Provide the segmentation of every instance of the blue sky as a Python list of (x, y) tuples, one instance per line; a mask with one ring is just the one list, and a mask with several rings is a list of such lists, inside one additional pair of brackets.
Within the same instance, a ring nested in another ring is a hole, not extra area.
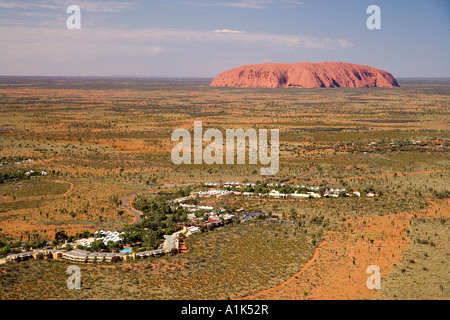
[[(12, 1), (0, 0), (0, 75), (102, 76), (123, 75), (185, 77), (212, 77), (225, 70), (245, 64), (268, 62), (303, 62), (338, 61), (369, 65), (391, 72), (395, 77), (450, 77), (450, 0), (413, 1), (399, 0), (376, 1), (354, 0), (209, 0), (102, 1), (70, 0)], [(381, 30), (370, 30), (366, 27), (367, 7), (374, 4), (381, 8)], [(81, 8), (81, 30), (68, 30), (66, 8), (73, 3)]]

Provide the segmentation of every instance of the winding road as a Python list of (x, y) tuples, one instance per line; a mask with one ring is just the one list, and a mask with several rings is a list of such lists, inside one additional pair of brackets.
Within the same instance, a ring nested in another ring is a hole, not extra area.
[(130, 224), (136, 224), (140, 222), (141, 222), (143, 213), (133, 208), (132, 203), (134, 199), (137, 195), (147, 191), (139, 191), (126, 195), (120, 199), (121, 205), (125, 210), (134, 216), (134, 221)]
[(168, 188), (188, 186), (191, 185), (195, 185), (194, 183), (182, 184), (165, 183), (161, 186), (154, 186), (149, 189), (135, 192), (132, 193), (124, 196), (120, 199), (120, 203), (123, 209), (125, 210), (134, 216), (134, 220), (130, 225), (137, 224), (142, 221), (142, 219), (143, 213), (133, 207), (132, 203), (135, 197), (140, 194), (151, 192), (152, 190)]

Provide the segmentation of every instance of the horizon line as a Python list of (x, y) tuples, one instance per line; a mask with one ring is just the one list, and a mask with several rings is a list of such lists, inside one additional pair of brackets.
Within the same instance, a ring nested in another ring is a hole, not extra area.
[[(157, 79), (210, 79), (214, 79), (216, 76), (174, 76), (152, 75), (79, 75), (75, 76), (67, 75), (1, 75), (0, 73), (0, 78), (5, 78), (9, 77), (14, 78), (26, 77), (33, 78), (133, 78), (150, 79), (148, 78)], [(400, 76), (394, 78), (398, 79), (450, 79), (450, 75), (448, 76)]]

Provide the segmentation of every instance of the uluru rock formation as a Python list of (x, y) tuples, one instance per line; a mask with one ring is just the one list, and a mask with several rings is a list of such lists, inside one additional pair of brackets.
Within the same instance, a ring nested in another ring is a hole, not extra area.
[(292, 64), (276, 63), (267, 63), (241, 66), (224, 72), (220, 74), (211, 82), (210, 86), (227, 87), (264, 87), (268, 88), (281, 87), (313, 88), (324, 87), (399, 87), (395, 78), (388, 72), (368, 66), (339, 62), (325, 62), (315, 63), (301, 62)]

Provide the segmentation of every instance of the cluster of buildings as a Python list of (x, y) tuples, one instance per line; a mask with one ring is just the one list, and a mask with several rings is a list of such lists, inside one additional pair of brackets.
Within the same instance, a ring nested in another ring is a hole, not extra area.
[[(25, 175), (33, 177), (36, 176), (47, 176), (48, 174), (48, 172), (44, 170), (42, 171), (37, 171), (31, 170), (26, 172), (25, 171)], [(15, 161), (14, 164), (16, 165), (20, 165), (32, 162), (34, 161), (31, 159), (25, 159), (21, 161)], [(9, 163), (6, 161), (2, 161), (1, 163), (0, 161), (0, 166), (6, 165)], [(18, 171), (19, 173), (22, 171)]]
[[(280, 192), (281, 188), (288, 185), (284, 183), (270, 183), (264, 186), (271, 187), (267, 193), (261, 193), (244, 191), (242, 192), (235, 189), (242, 187), (255, 187), (259, 184), (251, 183), (240, 184), (239, 182), (211, 183), (204, 183), (204, 185), (213, 187), (217, 186), (230, 187), (234, 189), (225, 189), (217, 188), (192, 192), (190, 196), (177, 199), (175, 201), (180, 203), (181, 206), (189, 211), (188, 217), (191, 225), (199, 227), (207, 227), (211, 224), (218, 226), (222, 226), (233, 219), (235, 215), (226, 213), (222, 214), (223, 208), (217, 210), (210, 206), (203, 206), (181, 203), (187, 200), (197, 197), (218, 197), (230, 195), (241, 195), (245, 197), (261, 197), (284, 198), (314, 198), (348, 196), (352, 195), (360, 197), (361, 193), (357, 191), (347, 192), (345, 188), (329, 188), (324, 191), (319, 193), (320, 186), (291, 185), (297, 191), (290, 193), (284, 193)], [(254, 218), (258, 215), (255, 211), (251, 213), (245, 213), (238, 215), (242, 223)], [(199, 218), (196, 214), (199, 210), (203, 211)], [(368, 193), (367, 196), (370, 197), (377, 196), (373, 193)], [(204, 220), (207, 216), (207, 221)]]
[(123, 252), (114, 253), (104, 252), (92, 252), (84, 250), (78, 249), (73, 250), (64, 252), (60, 258), (68, 260), (75, 262), (113, 262), (127, 259), (129, 255)]
[(115, 242), (117, 243), (122, 241), (122, 235), (126, 234), (124, 233), (126, 232), (111, 231), (107, 231), (102, 230), (95, 232), (94, 235), (101, 235), (95, 240), (99, 240), (101, 239), (105, 245), (110, 241)]
[(164, 255), (170, 253), (175, 253), (179, 251), (180, 247), (180, 234), (183, 233), (183, 230), (178, 232), (171, 235), (164, 235), (164, 241), (162, 246), (163, 247), (158, 249), (146, 251), (142, 251), (135, 254), (135, 258), (146, 259), (144, 258), (152, 257), (156, 257)]
[(250, 220), (257, 218), (257, 217), (262, 215), (264, 213), (257, 211), (252, 211), (248, 212), (241, 214), (240, 221), (243, 222), (248, 222)]
[(236, 187), (240, 185), (240, 182), (236, 182), (230, 181), (232, 182), (227, 182), (223, 183), (223, 186), (226, 187)]
[[(259, 193), (244, 191), (244, 192), (220, 189), (211, 189), (204, 191), (197, 191), (193, 194), (202, 197), (210, 197), (214, 196), (217, 197), (229, 195), (240, 195), (248, 197), (263, 197), (286, 198), (321, 198), (322, 196), (319, 192), (320, 186), (291, 185), (297, 189), (301, 189), (301, 192), (296, 191), (293, 193), (283, 193), (276, 189), (278, 189), (288, 185), (284, 183), (269, 183), (265, 186), (272, 188), (268, 193)], [(342, 195), (347, 196), (353, 196), (360, 197), (361, 193), (358, 191), (353, 191), (347, 192), (345, 188), (340, 189), (338, 188), (330, 188), (324, 191), (323, 197), (338, 197)], [(247, 183), (241, 184), (237, 182), (228, 183), (223, 184), (224, 187), (232, 187), (236, 188), (243, 187), (255, 187), (259, 185), (253, 183)], [(218, 183), (205, 183), (205, 186), (218, 186)], [(374, 192), (367, 193), (367, 197), (373, 197), (377, 196)]]
[[(15, 254), (11, 254), (0, 260), (0, 264), (11, 261), (15, 261), (19, 262), (31, 259), (64, 259), (76, 262), (112, 262), (124, 260), (153, 257), (164, 255), (170, 253), (174, 253), (180, 250), (180, 235), (189, 236), (200, 231), (200, 227), (207, 227), (211, 225), (222, 226), (231, 221), (236, 216), (232, 214), (224, 213), (225, 209), (221, 208), (217, 210), (213, 207), (188, 204), (181, 203), (187, 200), (192, 199), (196, 196), (205, 197), (218, 197), (228, 195), (241, 195), (251, 197), (260, 196), (258, 197), (291, 198), (320, 198), (319, 189), (317, 186), (309, 187), (302, 185), (292, 186), (301, 192), (296, 191), (293, 193), (281, 193), (276, 189), (287, 185), (283, 183), (270, 183), (265, 186), (273, 188), (267, 193), (243, 192), (220, 189), (212, 189), (205, 191), (197, 191), (186, 197), (175, 199), (174, 202), (178, 202), (184, 208), (188, 209), (189, 213), (190, 224), (187, 225), (182, 222), (183, 229), (171, 235), (164, 235), (164, 241), (159, 249), (131, 253), (131, 249), (123, 250), (119, 252), (92, 252), (85, 250), (78, 249), (70, 250), (53, 250), (45, 249), (19, 253)], [(100, 240), (106, 245), (111, 242), (118, 243), (122, 243), (124, 232), (100, 230), (94, 233), (94, 237), (86, 239), (77, 240), (75, 244), (70, 244), (66, 243), (65, 245), (81, 246), (89, 248), (92, 242)], [(258, 185), (254, 183), (246, 183), (242, 185), (238, 182), (205, 183), (204, 185), (210, 187), (216, 187), (220, 186), (238, 188), (241, 186), (248, 187), (254, 187)], [(350, 196), (346, 189), (330, 188), (323, 193), (323, 197), (337, 197), (341, 195)], [(245, 222), (254, 219), (263, 214), (262, 212), (254, 211), (249, 212), (243, 212), (238, 215), (241, 222)], [(361, 193), (357, 191), (352, 191), (353, 196), (361, 197)], [(366, 196), (373, 197), (377, 195), (369, 191)], [(201, 217), (195, 216), (200, 210), (202, 213)], [(273, 218), (270, 220), (275, 220), (285, 222), (285, 221)], [(41, 175), (46, 175), (46, 171), (42, 171)], [(26, 173), (32, 175), (33, 171)]]
[(2, 259), (0, 259), (0, 264), (5, 263), (11, 261), (17, 261), (15, 262), (26, 261), (32, 259), (38, 260), (39, 259), (49, 259), (47, 258), (59, 259), (62, 257), (62, 253), (63, 253), (67, 250), (34, 250), (36, 251), (25, 252), (13, 254), (11, 254)]
[[(33, 161), (32, 159), (24, 159), (26, 160), (18, 161), (13, 162), (17, 165), (19, 165), (30, 162), (34, 162)], [(6, 161), (2, 161), (1, 163), (0, 161), (0, 166), (2, 166), (8, 164), (8, 162)]]
[(206, 182), (205, 181), (204, 186), (211, 187), (231, 187), (240, 186), (240, 182), (224, 182), (223, 184), (221, 180), (219, 183), (211, 182)]
[(156, 257), (171, 253), (175, 253), (180, 251), (181, 239), (181, 235), (189, 236), (194, 233), (201, 232), (199, 228), (195, 226), (191, 226), (187, 227), (185, 225), (183, 229), (170, 235), (164, 235), (164, 241), (161, 248), (153, 250), (143, 251), (129, 254), (125, 253), (123, 254), (124, 259), (130, 259), (130, 257), (133, 259), (144, 259), (150, 257)]
[(76, 249), (70, 251), (61, 249), (62, 250), (55, 250), (43, 249), (28, 252), (24, 252), (15, 254), (11, 254), (7, 256), (3, 259), (3, 263), (14, 261), (19, 262), (28, 260), (32, 259), (36, 260), (45, 259), (63, 259), (75, 262), (111, 262), (116, 261), (125, 260), (131, 256), (127, 253), (121, 252), (116, 253), (102, 252), (92, 252), (84, 250)]
[(190, 234), (201, 231), (199, 229), (194, 227), (195, 228), (186, 228), (178, 232), (171, 235), (165, 235), (164, 238), (165, 238), (161, 248), (155, 250), (132, 253), (130, 251), (112, 252), (92, 252), (85, 250), (78, 249), (70, 250), (53, 250), (45, 249), (19, 253), (15, 254), (11, 254), (0, 260), (0, 264), (12, 261), (20, 262), (32, 259), (38, 260), (41, 259), (63, 259), (75, 262), (112, 262), (142, 258), (146, 258), (152, 256), (161, 256), (170, 253), (175, 253), (179, 251), (180, 247), (180, 237), (181, 233)]
[(25, 175), (29, 176), (33, 176), (38, 175), (45, 176), (49, 174), (46, 171), (36, 172), (32, 170), (31, 170), (27, 172), (25, 172)]
[(201, 197), (216, 196), (223, 196), (233, 194), (235, 193), (232, 191), (225, 190), (221, 189), (213, 189), (211, 190), (201, 191), (197, 191), (193, 194), (200, 196)]
[(190, 226), (185, 228), (187, 229), (186, 236), (190, 236), (192, 234), (200, 232), (200, 229), (196, 226)]
[[(227, 211), (223, 208), (216, 209), (211, 206), (204, 206), (180, 203), (181, 206), (191, 212), (187, 215), (190, 220), (190, 226), (186, 228), (188, 231), (187, 236), (188, 234), (200, 231), (199, 227), (206, 227), (213, 225), (219, 227), (231, 222), (236, 215), (223, 212)], [(193, 192), (189, 197), (180, 198), (175, 200), (177, 202), (182, 202), (182, 200), (186, 200), (194, 198), (196, 196), (208, 197), (213, 196), (219, 197), (223, 195), (233, 194), (236, 195), (244, 195), (254, 196), (254, 193), (250, 192), (243, 192), (229, 191), (218, 189), (213, 189), (213, 190)], [(262, 212), (256, 211), (245, 212), (244, 209), (238, 209), (236, 212), (238, 215), (240, 222), (245, 222), (254, 219), (263, 214)], [(198, 218), (196, 214), (199, 211), (203, 211), (202, 217)], [(207, 217), (207, 221), (203, 221), (205, 216)], [(267, 196), (267, 194), (261, 195), (259, 196)], [(181, 222), (179, 225), (183, 225)]]
[(319, 198), (322, 196), (318, 193), (310, 191), (305, 193), (298, 193), (296, 192), (287, 194), (283, 193), (280, 193), (278, 190), (272, 189), (268, 194), (269, 197), (280, 198), (286, 198), (290, 197), (295, 198), (308, 198), (312, 197), (315, 198)]
[[(320, 193), (313, 191), (298, 192), (296, 191), (293, 193), (281, 193), (277, 190), (273, 189), (267, 194), (263, 194), (259, 193), (258, 196), (267, 196), (277, 198), (321, 198), (322, 196)], [(348, 197), (352, 195), (357, 197), (361, 197), (361, 193), (358, 191), (347, 192), (345, 188), (341, 189), (337, 188), (335, 189), (331, 188), (324, 191), (323, 197), (329, 198), (332, 197), (338, 197), (342, 195)], [(243, 192), (242, 195), (245, 196), (255, 196), (254, 192)], [(369, 192), (366, 197), (372, 197), (376, 196), (376, 193)], [(316, 189), (308, 189), (311, 190), (318, 190), (320, 187), (310, 187), (313, 188), (318, 188)]]
[(67, 244), (67, 243), (64, 245), (71, 245), (76, 246), (81, 245), (81, 246), (89, 248), (91, 245), (91, 243), (98, 240), (102, 240), (103, 243), (106, 247), (110, 241), (111, 241), (115, 243), (122, 243), (123, 240), (122, 235), (126, 233), (122, 232), (120, 233), (117, 231), (107, 231), (101, 230), (94, 233), (95, 237), (80, 239), (75, 241), (75, 244)]
[[(214, 210), (214, 207), (208, 206), (204, 206), (184, 204), (179, 204), (184, 208), (191, 212), (187, 215), (190, 220), (190, 224), (193, 226), (202, 227), (207, 227), (213, 224), (216, 226), (222, 226), (229, 222), (233, 219), (234, 215), (226, 213), (222, 214), (225, 210), (224, 208), (218, 209), (219, 213), (218, 215)], [(195, 213), (202, 210), (203, 214), (202, 217), (198, 218)], [(207, 216), (207, 221), (203, 221), (203, 216)], [(219, 197), (219, 194), (215, 195)]]
[[(189, 236), (201, 230), (196, 226), (184, 226), (183, 229), (170, 235), (164, 235), (164, 240), (160, 248), (154, 250), (138, 252), (131, 252), (131, 248), (123, 250), (119, 252), (95, 252), (79, 249), (68, 250), (62, 249), (50, 250), (52, 249), (42, 249), (8, 255), (4, 258), (0, 259), (0, 264), (14, 261), (19, 262), (32, 259), (36, 260), (43, 259), (62, 259), (77, 262), (114, 262), (118, 261), (161, 256), (166, 254), (178, 252), (180, 249), (181, 235)], [(99, 230), (93, 234), (101, 237), (94, 237), (87, 239), (83, 239), (77, 240), (75, 245), (81, 245), (89, 248), (92, 241), (101, 240), (106, 246), (110, 241), (117, 242), (123, 242), (122, 235), (125, 232)], [(75, 244), (65, 243), (62, 247)]]
[[(191, 213), (187, 215), (191, 220), (191, 225), (183, 225), (183, 229), (170, 235), (164, 235), (164, 242), (160, 248), (153, 250), (137, 252), (133, 252), (129, 249), (118, 252), (93, 252), (80, 249), (66, 250), (62, 249), (56, 250), (44, 249), (21, 253), (11, 254), (0, 260), (0, 264), (12, 261), (18, 262), (33, 259), (63, 259), (75, 262), (114, 262), (123, 260), (138, 259), (161, 256), (170, 253), (180, 252), (180, 238), (182, 234), (188, 237), (193, 234), (200, 232), (200, 227), (208, 227), (209, 225), (222, 226), (233, 219), (235, 215), (226, 213), (222, 214), (225, 209), (214, 210), (214, 207), (208, 206), (199, 206), (180, 203), (182, 207), (187, 208)], [(94, 233), (94, 237), (86, 239), (78, 239), (75, 244), (66, 243), (65, 245), (80, 245), (88, 249), (93, 241), (101, 240), (106, 246), (110, 242), (122, 242), (124, 232), (100, 230)], [(249, 212), (242, 212), (239, 217), (241, 222), (246, 222), (256, 218), (262, 214), (262, 212), (254, 211)], [(207, 221), (201, 220), (201, 223), (194, 213), (201, 210), (203, 215), (208, 217)], [(204, 196), (213, 195), (220, 196), (223, 190), (216, 190), (220, 192), (213, 192)], [(190, 199), (194, 196), (190, 196), (174, 200), (180, 202), (184, 200)], [(275, 194), (279, 191), (271, 190)]]
[(219, 185), (219, 183), (210, 182), (206, 182), (205, 181), (204, 186), (209, 187), (218, 187)]

